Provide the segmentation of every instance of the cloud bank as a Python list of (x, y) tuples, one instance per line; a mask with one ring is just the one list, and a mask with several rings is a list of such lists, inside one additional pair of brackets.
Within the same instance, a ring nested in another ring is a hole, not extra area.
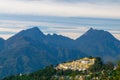
[(111, 18), (120, 18), (120, 5), (117, 3), (120, 3), (120, 1), (118, 0), (101, 0), (103, 1), (99, 0), (1, 0), (0, 3), (0, 13), (3, 14), (8, 14), (25, 15), (37, 15), (42, 16), (40, 15), (45, 16), (56, 16), (73, 17), (81, 17), (79, 16), (86, 17), (94, 17)]
[[(119, 21), (111, 20), (105, 20), (107, 19), (103, 20), (95, 19), (96, 20), (89, 19), (91, 20), (87, 19), (78, 19), (74, 18), (76, 19), (71, 18), (65, 19), (67, 18), (61, 18), (61, 20), (59, 18), (54, 20), (56, 20), (56, 22), (52, 19), (46, 20), (42, 22), (43, 21), (24, 21), (8, 20), (0, 20), (0, 37), (4, 37), (2, 38), (6, 39), (12, 36), (22, 30), (36, 26), (39, 27), (42, 32), (46, 34), (51, 34), (56, 33), (62, 35), (67, 36), (73, 39), (75, 39), (82, 35), (83, 34), (91, 27), (95, 28), (96, 29), (101, 29), (111, 32), (116, 38), (120, 39), (120, 29), (119, 25), (120, 25)], [(112, 26), (110, 26), (108, 25), (109, 23), (108, 23), (109, 21)], [(60, 21), (62, 20), (62, 22)], [(67, 20), (69, 21), (66, 21)], [(77, 22), (79, 23), (76, 23)], [(97, 24), (94, 24), (95, 23)]]
[(119, 39), (120, 39), (120, 0), (0, 0), (0, 37), (2, 37), (6, 39), (18, 32), (24, 29), (26, 29), (35, 26), (39, 26), (39, 27), (45, 34), (50, 33), (50, 34), (53, 33), (61, 34), (75, 39), (81, 35), (91, 27), (95, 28), (96, 29), (103, 29), (107, 31), (109, 31)]

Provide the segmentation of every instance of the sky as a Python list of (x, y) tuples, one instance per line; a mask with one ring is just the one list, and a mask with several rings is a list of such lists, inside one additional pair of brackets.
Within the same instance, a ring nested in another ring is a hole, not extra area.
[(107, 31), (108, 31), (113, 34), (116, 38), (120, 40), (120, 0), (0, 0), (0, 37), (7, 39), (20, 31), (24, 29), (27, 29), (32, 27), (36, 27), (36, 26), (40, 28), (40, 30), (46, 34), (51, 34), (55, 33), (70, 37), (71, 38), (75, 39), (85, 33), (89, 28), (100, 29)]

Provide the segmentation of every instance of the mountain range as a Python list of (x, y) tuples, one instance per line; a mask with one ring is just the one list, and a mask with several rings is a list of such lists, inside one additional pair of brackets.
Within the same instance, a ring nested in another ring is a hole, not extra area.
[(78, 38), (74, 40), (64, 36), (55, 34), (51, 35), (49, 34), (45, 35), (42, 31), (40, 31), (38, 27), (34, 27), (26, 30), (23, 30), (6, 40), (0, 38), (0, 78), (2, 78), (11, 75), (23, 73), (29, 73), (45, 67), (46, 66), (53, 64), (51, 65), (56, 65), (62, 62), (71, 61), (69, 60), (74, 60), (87, 56), (97, 56), (102, 57), (104, 61), (113, 61), (113, 62), (119, 59), (120, 57), (120, 41), (116, 39), (113, 35), (106, 31), (102, 30), (98, 30), (90, 28), (87, 32)]

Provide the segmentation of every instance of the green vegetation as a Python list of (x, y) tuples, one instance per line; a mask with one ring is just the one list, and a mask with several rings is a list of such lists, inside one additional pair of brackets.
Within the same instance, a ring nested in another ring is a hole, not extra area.
[(2, 80), (83, 80), (81, 79), (88, 80), (120, 80), (120, 60), (118, 63), (116, 68), (114, 68), (114, 64), (111, 62), (103, 63), (101, 59), (102, 58), (97, 57), (94, 65), (89, 68), (89, 70), (84, 71), (80, 71), (64, 70), (57, 70), (51, 65), (52, 66), (47, 66), (47, 67), (43, 69), (30, 74), (19, 75), (7, 77)]

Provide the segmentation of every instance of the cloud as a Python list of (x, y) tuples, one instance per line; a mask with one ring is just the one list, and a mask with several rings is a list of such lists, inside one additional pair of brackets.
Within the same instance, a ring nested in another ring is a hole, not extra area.
[(112, 29), (114, 30), (110, 30), (108, 31), (114, 34), (120, 34), (120, 30), (118, 29), (116, 30)]
[(81, 36), (83, 33), (79, 33), (78, 35), (78, 33), (70, 32), (60, 32), (57, 34), (63, 35), (72, 39), (75, 39)]
[(113, 36), (119, 40), (120, 40), (120, 34), (112, 34)]
[(12, 34), (0, 34), (0, 37), (6, 39), (7, 39), (12, 36), (14, 35)]
[[(24, 21), (8, 20), (0, 20), (0, 37), (4, 37), (2, 38), (7, 39), (20, 31), (24, 29), (30, 28), (31, 27), (38, 26), (42, 32), (46, 33), (44, 34), (49, 34), (47, 33), (51, 34), (55, 33), (66, 36), (71, 37), (69, 38), (75, 39), (77, 38), (86, 32), (90, 27), (90, 26), (86, 25), (88, 26), (83, 26), (83, 23), (82, 25), (78, 24), (80, 25), (72, 25), (70, 24), (69, 26), (69, 24), (71, 21), (66, 24), (66, 22), (65, 23), (64, 25), (64, 21), (63, 19), (63, 24), (61, 23), (51, 22), (47, 21), (49, 22), (40, 22), (28, 21)], [(120, 40), (120, 34), (119, 27), (114, 27), (114, 30), (113, 27), (104, 27), (104, 25), (101, 25), (101, 27), (96, 27), (92, 26), (93, 28), (98, 29), (103, 29), (112, 33), (116, 38)], [(92, 23), (88, 21), (90, 20), (86, 21), (90, 23)], [(73, 22), (74, 24), (74, 20), (72, 20)], [(105, 21), (101, 20), (104, 22), (106, 21), (105, 19)], [(113, 22), (115, 21), (114, 19)], [(106, 24), (106, 23), (102, 23), (105, 24)], [(114, 26), (113, 23), (112, 25)], [(66, 19), (64, 20), (66, 21)], [(112, 24), (112, 21), (111, 22)]]
[(24, 29), (25, 29), (36, 26), (40, 28), (40, 30), (46, 34), (49, 34), (47, 33), (51, 34), (55, 33), (67, 36), (71, 38), (75, 38), (74, 39), (79, 36), (83, 33), (88, 29), (90, 28), (87, 27), (80, 26), (78, 27), (77, 25), (75, 29), (75, 26), (70, 26), (66, 25), (59, 23), (61, 24), (57, 23), (43, 22), (38, 22), (24, 21), (15, 21), (9, 20), (11, 21), (7, 20), (0, 20), (0, 23), (3, 23), (1, 24), (0, 25), (0, 37), (4, 37), (2, 38), (6, 39), (11, 36), (15, 34)]
[(61, 2), (72, 3), (70, 2), (74, 3), (72, 2), (76, 3), (80, 2), (93, 3), (120, 3), (120, 0), (21, 0), (24, 1), (42, 1), (49, 2), (47, 1), (52, 2)]
[(79, 37), (85, 33), (89, 28), (88, 27), (84, 27), (80, 26), (76, 28), (70, 28), (64, 29), (63, 27), (54, 29), (56, 30), (58, 34), (66, 36), (72, 39), (75, 39)]
[[(8, 17), (7, 19), (9, 20), (0, 20), (0, 33), (2, 36), (6, 34), (7, 35), (11, 36), (24, 29), (30, 28), (31, 27), (38, 26), (41, 30), (42, 31), (46, 34), (51, 33), (49, 34), (55, 33), (64, 35), (75, 39), (76, 38), (84, 33), (91, 27), (95, 28), (96, 29), (102, 29), (108, 31), (109, 31), (113, 34), (118, 34), (120, 33), (119, 29), (120, 31), (120, 19), (110, 19), (94, 18), (87, 18), (71, 17), (54, 17), (46, 16), (48, 17), (40, 16), (34, 16), (36, 17), (32, 16), (6, 16)], [(9, 37), (4, 36), (5, 40), (6, 39)], [(4, 19), (3, 17), (2, 19)]]
[[(26, 29), (34, 26), (38, 26), (45, 34), (50, 33), (50, 34), (53, 33), (61, 34), (75, 39), (81, 35), (91, 27), (98, 29), (103, 29), (109, 31), (115, 36), (120, 39), (120, 4), (120, 0), (0, 0), (0, 37), (4, 37), (6, 39), (11, 36), (24, 29)], [(93, 17), (91, 18), (80, 18), (82, 17)], [(102, 18), (109, 18), (107, 19), (100, 19)], [(110, 18), (117, 18), (115, 19), (108, 19)]]
[(25, 0), (1, 0), (0, 3), (0, 13), (3, 14), (8, 14), (25, 15), (37, 15), (42, 16), (40, 15), (49, 16), (59, 16), (72, 17), (76, 17), (80, 16), (85, 17), (99, 17), (116, 18), (120, 18), (120, 5), (116, 4), (113, 3), (117, 3), (116, 1), (118, 1), (119, 3), (119, 0), (115, 0), (115, 1), (111, 0), (110, 1), (109, 3), (108, 0), (106, 0), (100, 1), (102, 2), (104, 3), (98, 3), (101, 2), (97, 0), (94, 1), (90, 0), (85, 1), (81, 0), (80, 1), (76, 0), (75, 0), (73, 4), (73, 0), (59, 0), (61, 1), (57, 0), (29, 0), (31, 1)]

